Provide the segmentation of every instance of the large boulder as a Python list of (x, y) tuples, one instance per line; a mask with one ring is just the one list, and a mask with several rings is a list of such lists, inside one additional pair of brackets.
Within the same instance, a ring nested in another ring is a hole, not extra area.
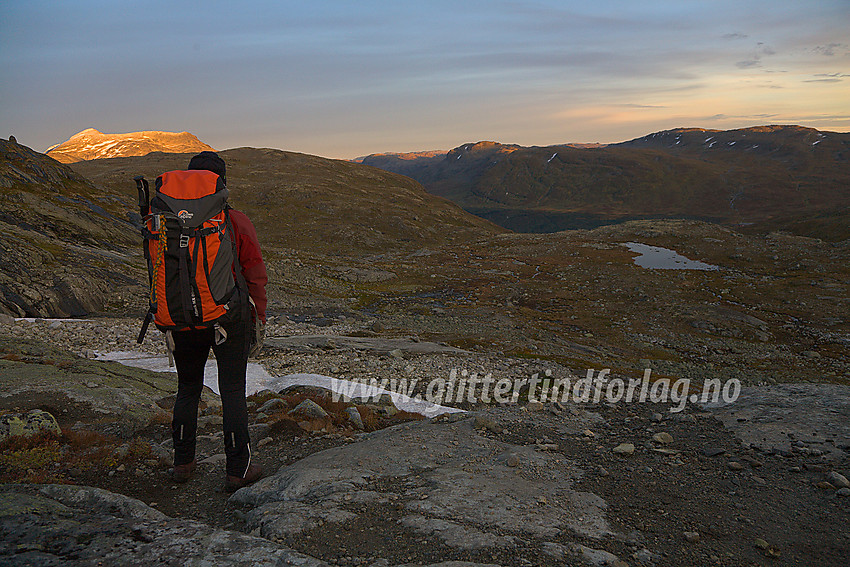
[[(253, 508), (247, 513), (248, 527), (269, 539), (283, 539), (321, 525), (331, 535), (349, 522), (367, 523), (381, 513), (363, 514), (370, 507), (391, 505), (402, 509), (401, 524), (423, 536), (436, 538), (449, 547), (468, 550), (510, 546), (518, 538), (544, 541), (562, 534), (597, 539), (612, 533), (605, 516), (606, 502), (596, 495), (574, 489), (572, 484), (584, 471), (561, 454), (538, 451), (534, 445), (516, 445), (474, 428), (474, 419), (454, 416), (437, 420), (408, 422), (361, 436), (360, 441), (314, 453), (239, 491), (231, 497), (232, 502)], [(495, 419), (518, 419), (519, 408), (493, 408), (486, 412)], [(560, 424), (564, 431), (585, 427), (581, 411)]]

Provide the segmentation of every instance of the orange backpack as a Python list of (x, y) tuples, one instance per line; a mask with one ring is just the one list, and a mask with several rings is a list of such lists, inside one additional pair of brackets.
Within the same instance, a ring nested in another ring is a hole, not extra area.
[(143, 222), (142, 232), (150, 282), (150, 307), (137, 341), (141, 343), (151, 320), (160, 331), (206, 328), (224, 322), (247, 304), (247, 288), (238, 265), (238, 254), (227, 204), (228, 191), (218, 174), (204, 170), (163, 172), (156, 180), (154, 197), (150, 200), (148, 182), (142, 177), (136, 177), (140, 211)]

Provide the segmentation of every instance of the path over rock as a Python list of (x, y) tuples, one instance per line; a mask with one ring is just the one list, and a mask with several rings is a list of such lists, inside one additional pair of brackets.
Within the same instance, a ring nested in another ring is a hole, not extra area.
[[(254, 485), (235, 492), (231, 501), (254, 507), (247, 515), (248, 529), (258, 529), (262, 536), (276, 540), (319, 526), (329, 533), (343, 528), (342, 523), (369, 522), (371, 517), (391, 518), (399, 524), (428, 537), (436, 536), (446, 546), (469, 550), (508, 546), (517, 538), (548, 539), (564, 533), (597, 539), (611, 533), (605, 517), (606, 501), (591, 493), (575, 491), (570, 484), (584, 472), (561, 454), (541, 452), (532, 445), (520, 446), (494, 439), (485, 429), (478, 430), (473, 425), (506, 418), (519, 408), (499, 407), (480, 412), (478, 420), (468, 416), (406, 423), (362, 436), (361, 441), (315, 453), (290, 465)], [(576, 428), (585, 418), (582, 412), (563, 418)], [(377, 506), (380, 513), (360, 514)]]
[(740, 397), (731, 404), (717, 403), (705, 405), (722, 423), (744, 442), (767, 452), (789, 453), (793, 451), (808, 451), (817, 450), (831, 456), (839, 456), (846, 451), (850, 453), (850, 387), (830, 384), (782, 384), (771, 386), (743, 388)]
[(461, 354), (467, 351), (446, 345), (407, 338), (358, 337), (335, 335), (302, 335), (298, 336), (265, 338), (264, 345), (276, 348), (305, 351), (316, 349), (327, 350), (339, 349), (346, 350), (366, 350), (384, 354), (397, 350), (406, 353), (428, 354), (443, 353)]

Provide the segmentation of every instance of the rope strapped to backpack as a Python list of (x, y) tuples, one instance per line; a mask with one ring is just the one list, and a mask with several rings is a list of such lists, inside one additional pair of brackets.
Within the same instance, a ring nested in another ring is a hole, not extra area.
[[(167, 249), (167, 236), (165, 230), (160, 230), (159, 235), (159, 245), (156, 258), (153, 269), (153, 273), (156, 274), (161, 267), (164, 260), (164, 256)], [(157, 302), (157, 279), (151, 278), (150, 307), (155, 310)], [(165, 221), (163, 216), (160, 215), (159, 225), (164, 226)]]

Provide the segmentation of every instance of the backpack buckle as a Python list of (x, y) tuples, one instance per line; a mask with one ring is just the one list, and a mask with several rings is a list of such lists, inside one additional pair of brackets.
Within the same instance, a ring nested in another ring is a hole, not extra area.
[(179, 244), (180, 248), (187, 248), (189, 244), (190, 237), (187, 235), (180, 235)]

